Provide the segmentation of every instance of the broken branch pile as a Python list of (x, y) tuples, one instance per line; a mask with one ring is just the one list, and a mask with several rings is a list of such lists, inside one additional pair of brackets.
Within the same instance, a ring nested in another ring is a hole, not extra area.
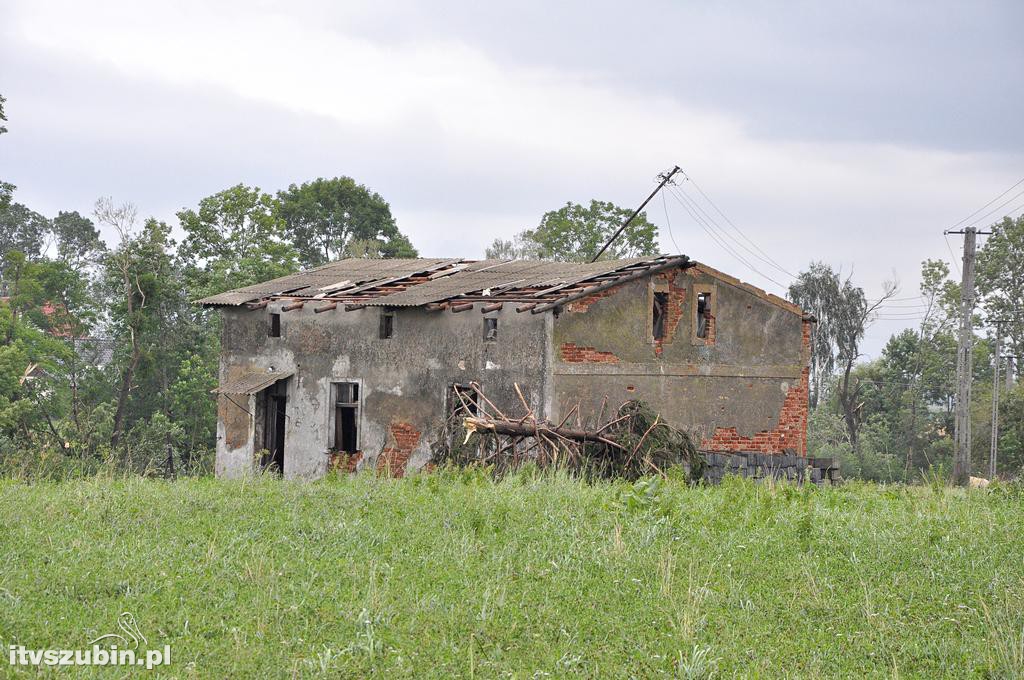
[(445, 436), (438, 438), (441, 450), (435, 449), (435, 463), (461, 465), (480, 464), (493, 466), (497, 475), (517, 468), (529, 460), (541, 467), (558, 466), (589, 477), (634, 479), (651, 474), (663, 474), (674, 465), (686, 466), (692, 479), (699, 479), (703, 469), (703, 459), (687, 433), (670, 426), (649, 405), (639, 401), (626, 401), (606, 420), (602, 418), (606, 404), (602, 404), (601, 412), (591, 425), (584, 424), (578, 404), (557, 424), (538, 419), (516, 384), (516, 392), (525, 413), (518, 417), (507, 416), (483, 393), (478, 384), (470, 383), (467, 388), (455, 389), (455, 408), (445, 424)]

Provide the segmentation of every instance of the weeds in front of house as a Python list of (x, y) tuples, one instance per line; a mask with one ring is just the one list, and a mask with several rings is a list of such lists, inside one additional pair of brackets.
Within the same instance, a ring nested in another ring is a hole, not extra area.
[(1018, 569), (1024, 556), (1019, 489), (1011, 485), (973, 493), (855, 483), (824, 489), (730, 478), (708, 488), (668, 477), (587, 483), (564, 473), (524, 468), (497, 481), (485, 470), (449, 470), (402, 479), (378, 479), (371, 475), (336, 476), (318, 483), (297, 483), (266, 476), (231, 482), (206, 478), (172, 481), (104, 476), (58, 483), (0, 480), (0, 510), (6, 521), (0, 536), (0, 644), (70, 647), (109, 631), (121, 611), (131, 611), (149, 640), (173, 647), (172, 675), (184, 677), (606, 677), (863, 676), (886, 675), (1019, 677), (1024, 671), (1024, 583)]

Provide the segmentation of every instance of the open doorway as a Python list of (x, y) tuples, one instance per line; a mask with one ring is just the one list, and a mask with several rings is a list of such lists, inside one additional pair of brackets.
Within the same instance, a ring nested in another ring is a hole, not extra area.
[(277, 381), (260, 393), (263, 401), (263, 448), (265, 452), (260, 461), (261, 469), (282, 474), (284, 470), (285, 437), (287, 414), (287, 378)]

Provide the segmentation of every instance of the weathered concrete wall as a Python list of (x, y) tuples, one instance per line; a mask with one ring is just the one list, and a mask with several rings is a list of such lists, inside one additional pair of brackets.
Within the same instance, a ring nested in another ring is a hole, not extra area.
[[(579, 401), (584, 413), (596, 414), (606, 396), (611, 410), (627, 399), (642, 399), (652, 404), (674, 425), (699, 436), (703, 448), (723, 451), (806, 452), (808, 334), (798, 309), (783, 301), (773, 302), (762, 293), (701, 264), (684, 270), (674, 270), (624, 285), (567, 306), (553, 324), (553, 346), (555, 354), (552, 418), (556, 419)], [(707, 338), (696, 337), (696, 297), (704, 291), (712, 294), (712, 317)], [(668, 301), (664, 339), (654, 340), (651, 311), (655, 292), (665, 292)]]
[[(281, 314), (282, 338), (268, 337), (269, 313), (280, 311), (281, 303), (271, 303), (266, 309), (224, 308), (220, 380), (254, 369), (295, 372), (288, 385), (284, 476), (310, 478), (325, 474), (329, 464), (330, 421), (333, 409), (331, 383), (352, 381), (360, 383), (359, 454), (346, 461), (351, 469), (366, 467), (397, 475), (428, 462), (431, 444), (443, 422), (448, 388), (454, 383), (478, 382), (499, 408), (520, 411), (513, 384), (518, 382), (527, 399), (540, 406), (551, 402), (549, 349), (550, 315), (517, 314), (512, 304), (497, 312), (482, 315), (478, 308), (463, 312), (429, 312), (421, 308), (395, 308), (394, 337), (379, 339), (380, 308), (314, 314), (315, 304)], [(228, 477), (253, 470), (254, 451), (261, 446), (252, 418), (222, 396), (219, 405), (217, 473)], [(497, 341), (484, 341), (484, 316), (499, 319)], [(245, 403), (249, 413), (257, 413), (254, 396)]]

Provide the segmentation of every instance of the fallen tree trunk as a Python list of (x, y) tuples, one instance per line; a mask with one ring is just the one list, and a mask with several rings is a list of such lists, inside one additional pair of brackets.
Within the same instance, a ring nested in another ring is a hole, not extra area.
[(613, 440), (602, 436), (597, 432), (591, 432), (563, 427), (552, 426), (547, 423), (524, 422), (474, 417), (466, 417), (463, 422), (468, 433), (478, 432), (486, 430), (496, 434), (521, 437), (533, 437), (547, 435), (551, 435), (575, 441), (587, 441), (601, 443), (621, 449), (625, 448)]

